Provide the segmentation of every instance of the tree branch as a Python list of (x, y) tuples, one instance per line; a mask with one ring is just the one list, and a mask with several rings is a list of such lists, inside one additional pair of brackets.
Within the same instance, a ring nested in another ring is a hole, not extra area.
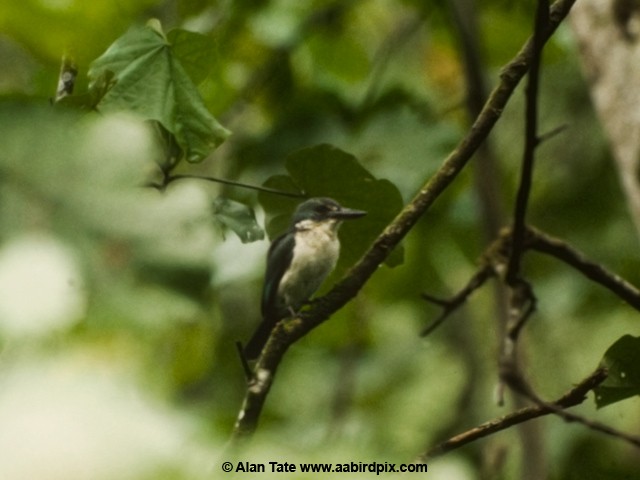
[[(329, 293), (315, 302), (309, 312), (296, 318), (282, 321), (275, 328), (256, 366), (257, 385), (248, 385), (243, 405), (238, 415), (230, 445), (235, 446), (239, 441), (249, 438), (256, 429), (258, 420), (276, 371), (283, 356), (290, 345), (320, 324), (354, 297), (380, 265), (435, 201), (455, 179), (493, 128), (517, 85), (529, 68), (533, 54), (533, 40), (529, 40), (513, 60), (506, 65), (501, 74), (500, 81), (491, 94), (487, 102), (468, 133), (449, 156), (435, 175), (431, 177), (413, 199), (385, 229), (359, 261)], [(576, 0), (556, 0), (551, 10), (550, 19), (544, 31), (543, 42), (548, 39), (568, 13)]]
[[(539, 398), (520, 376), (513, 379), (516, 389), (538, 405), (534, 407), (528, 407), (495, 420), (488, 422), (456, 436), (431, 449), (419, 458), (420, 462), (449, 452), (476, 440), (518, 424), (543, 415), (554, 414), (569, 422), (576, 422), (590, 429), (625, 441), (636, 447), (640, 447), (640, 437), (619, 431), (609, 426), (566, 411), (564, 409), (582, 402), (587, 392), (597, 386), (607, 377), (603, 369), (599, 369), (560, 399), (549, 404)], [(609, 271), (605, 267), (590, 260), (583, 254), (564, 242), (532, 227), (527, 226), (522, 251), (533, 250), (550, 255), (568, 264), (591, 280), (603, 286), (640, 312), (640, 290), (619, 276)], [(505, 262), (505, 255), (511, 250), (512, 230), (505, 230), (487, 249), (483, 256), (484, 266), (474, 275), (465, 288), (451, 299), (445, 301), (429, 298), (435, 303), (443, 305), (445, 310), (441, 316), (448, 315), (463, 304), (467, 292), (475, 291), (469, 287), (477, 284), (477, 278), (482, 276), (487, 269), (495, 276)], [(440, 323), (436, 321), (428, 328), (431, 330)]]
[(640, 437), (620, 431), (600, 422), (588, 419), (580, 415), (564, 411), (556, 405), (547, 403), (536, 395), (533, 391), (526, 392), (526, 396), (540, 407), (549, 409), (550, 413), (562, 418), (567, 422), (576, 422), (596, 432), (611, 436), (624, 441), (636, 447), (640, 448)]
[(539, 74), (543, 48), (545, 43), (544, 37), (549, 21), (549, 5), (548, 0), (538, 0), (532, 45), (532, 53), (526, 93), (525, 128), (525, 141), (522, 166), (521, 178), (516, 200), (514, 215), (512, 248), (507, 271), (506, 278), (508, 285), (514, 285), (519, 275), (521, 257), (523, 252), (526, 220), (526, 214), (532, 181), (535, 156), (535, 151), (539, 141), (537, 131), (538, 111)]
[(526, 218), (532, 182), (536, 148), (539, 142), (538, 133), (538, 105), (539, 79), (544, 40), (544, 34), (549, 22), (549, 0), (538, 0), (534, 27), (531, 65), (528, 75), (528, 82), (526, 92), (525, 121), (525, 140), (521, 176), (516, 199), (512, 232), (511, 247), (505, 280), (510, 292), (508, 318), (499, 358), (499, 373), (501, 383), (499, 387), (499, 404), (503, 404), (503, 382), (518, 391), (529, 389), (518, 365), (517, 345), (520, 333), (535, 310), (536, 300), (532, 287), (520, 274), (521, 260), (525, 250)]
[[(610, 271), (600, 264), (588, 259), (584, 254), (565, 242), (531, 226), (527, 226), (524, 247), (525, 251), (531, 250), (551, 256), (569, 265), (589, 279), (605, 288), (635, 309), (640, 311), (640, 290), (622, 277)], [(427, 294), (422, 295), (429, 301), (442, 306), (445, 310), (438, 319), (425, 329), (422, 335), (429, 333), (444, 321), (443, 316), (447, 316), (461, 306), (469, 295), (478, 288), (491, 276), (498, 277), (506, 261), (506, 256), (511, 249), (512, 233), (511, 229), (505, 229), (496, 240), (489, 245), (483, 254), (482, 266), (472, 277), (464, 288), (449, 299), (442, 300)]]
[(430, 449), (418, 458), (417, 462), (424, 462), (452, 451), (479, 439), (522, 423), (564, 409), (580, 404), (585, 400), (588, 392), (596, 387), (606, 379), (607, 373), (605, 369), (601, 368), (594, 372), (557, 400), (549, 404), (541, 404), (523, 408), (517, 411), (482, 424), (447, 440)]
[(424, 337), (430, 334), (448, 318), (450, 314), (462, 306), (473, 292), (481, 287), (490, 277), (494, 276), (494, 269), (489, 265), (484, 265), (474, 274), (465, 287), (449, 299), (439, 299), (423, 292), (422, 297), (426, 300), (443, 308), (442, 314), (419, 334)]
[(590, 260), (582, 253), (575, 249), (565, 242), (551, 236), (532, 227), (528, 227), (527, 248), (552, 256), (566, 263), (580, 272), (586, 277), (606, 288), (635, 309), (640, 311), (640, 290), (618, 275), (611, 272), (601, 265)]

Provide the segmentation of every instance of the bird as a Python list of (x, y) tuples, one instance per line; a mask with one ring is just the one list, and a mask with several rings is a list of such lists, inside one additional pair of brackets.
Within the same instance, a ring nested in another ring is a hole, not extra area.
[(337, 201), (327, 197), (315, 197), (305, 201), (298, 206), (292, 216), (288, 230), (274, 240), (268, 250), (261, 305), (262, 320), (243, 350), (246, 360), (254, 360), (258, 358), (276, 324), (285, 317), (295, 315), (317, 290), (335, 266), (339, 257), (340, 243), (337, 233), (342, 221), (363, 217), (368, 212), (343, 207)]

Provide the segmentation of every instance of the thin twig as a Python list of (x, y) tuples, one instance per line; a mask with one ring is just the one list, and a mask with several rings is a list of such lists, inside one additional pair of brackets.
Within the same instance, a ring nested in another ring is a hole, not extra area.
[[(549, 0), (538, 0), (534, 25), (532, 58), (529, 72), (526, 93), (525, 120), (525, 141), (524, 145), (521, 176), (515, 204), (510, 253), (505, 278), (510, 291), (508, 319), (499, 357), (499, 367), (500, 381), (505, 383), (517, 391), (526, 387), (527, 383), (519, 367), (517, 350), (519, 334), (535, 310), (536, 300), (531, 285), (522, 278), (520, 270), (522, 258), (525, 250), (526, 224), (526, 217), (532, 183), (536, 149), (539, 143), (538, 132), (538, 114), (539, 80), (542, 54), (545, 43), (544, 38), (549, 21)], [(499, 389), (499, 405), (504, 402), (502, 384)]]
[(563, 124), (544, 133), (539, 135), (538, 139), (538, 143), (541, 144), (553, 138), (563, 132), (570, 127), (568, 124)]
[(547, 403), (532, 392), (524, 393), (528, 398), (542, 408), (548, 409), (551, 413), (564, 419), (565, 421), (578, 423), (594, 431), (620, 439), (636, 447), (640, 448), (640, 436), (635, 435), (620, 431), (603, 423), (588, 419), (580, 415), (565, 411), (556, 405)]
[(586, 398), (587, 393), (602, 383), (607, 377), (607, 371), (601, 368), (594, 372), (557, 400), (548, 404), (537, 405), (523, 408), (517, 411), (482, 424), (447, 440), (430, 449), (419, 457), (417, 461), (424, 462), (452, 451), (479, 439), (530, 420), (553, 413), (557, 410), (565, 409), (582, 403)]
[(601, 265), (590, 260), (583, 254), (565, 242), (532, 227), (528, 227), (528, 248), (554, 257), (566, 263), (580, 272), (586, 277), (606, 288), (635, 309), (640, 311), (640, 290), (617, 274), (611, 272)]
[(545, 43), (544, 38), (549, 20), (549, 7), (548, 0), (538, 0), (534, 27), (532, 55), (526, 92), (525, 129), (525, 142), (523, 154), (521, 177), (517, 195), (514, 214), (512, 248), (509, 260), (506, 278), (508, 284), (513, 285), (519, 276), (521, 258), (524, 246), (526, 215), (532, 182), (535, 156), (535, 151), (539, 141), (537, 131), (538, 111), (539, 74), (543, 48)]
[(189, 174), (179, 174), (167, 176), (162, 185), (154, 184), (149, 185), (155, 188), (162, 189), (177, 180), (190, 179), (200, 180), (234, 186), (262, 192), (295, 198), (305, 198), (306, 194), (303, 192), (288, 192), (267, 187), (249, 184), (231, 180), (208, 176), (201, 176)]
[(421, 294), (424, 299), (443, 308), (441, 315), (422, 331), (420, 335), (424, 337), (429, 335), (447, 319), (449, 315), (464, 304), (472, 293), (483, 285), (494, 273), (493, 269), (489, 266), (485, 265), (474, 274), (465, 287), (449, 299), (440, 299), (425, 293)]

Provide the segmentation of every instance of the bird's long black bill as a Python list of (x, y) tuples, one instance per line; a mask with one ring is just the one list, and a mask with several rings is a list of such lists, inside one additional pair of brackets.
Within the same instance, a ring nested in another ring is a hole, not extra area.
[(338, 219), (343, 220), (354, 219), (362, 217), (368, 213), (365, 211), (346, 208), (341, 208), (339, 211), (332, 212), (331, 216)]

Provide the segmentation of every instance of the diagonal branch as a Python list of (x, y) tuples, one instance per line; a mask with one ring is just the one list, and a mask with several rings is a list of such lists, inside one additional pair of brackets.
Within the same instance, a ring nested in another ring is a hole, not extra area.
[(532, 227), (528, 227), (527, 248), (552, 256), (566, 263), (580, 272), (589, 279), (603, 286), (634, 308), (640, 311), (640, 290), (617, 274), (611, 272), (601, 265), (590, 260), (583, 254), (565, 242), (549, 235)]
[(422, 297), (426, 300), (437, 305), (441, 306), (443, 310), (438, 318), (423, 330), (420, 335), (424, 337), (429, 335), (447, 319), (449, 315), (463, 305), (474, 291), (478, 289), (491, 277), (495, 274), (494, 269), (488, 264), (481, 267), (471, 278), (464, 288), (448, 299), (440, 299), (426, 293), (422, 293)]
[(606, 369), (598, 369), (557, 400), (549, 404), (538, 404), (534, 406), (526, 407), (499, 418), (489, 421), (451, 438), (430, 449), (418, 458), (418, 462), (425, 462), (430, 459), (443, 455), (479, 439), (522, 423), (560, 410), (565, 414), (564, 409), (581, 404), (586, 398), (587, 393), (603, 382), (607, 376)]
[(523, 392), (527, 398), (542, 408), (547, 408), (553, 414), (563, 419), (567, 422), (573, 422), (578, 423), (596, 432), (604, 434), (624, 441), (635, 447), (640, 448), (640, 436), (620, 431), (603, 423), (583, 417), (583, 416), (566, 411), (557, 405), (551, 404), (546, 402), (539, 397), (532, 391)]
[[(328, 318), (353, 298), (386, 258), (463, 169), (493, 128), (516, 87), (530, 66), (533, 54), (533, 43), (530, 39), (513, 60), (506, 65), (501, 74), (500, 81), (491, 94), (487, 102), (468, 133), (449, 156), (435, 175), (431, 177), (413, 199), (385, 229), (359, 261), (329, 293), (315, 302), (309, 312), (303, 316), (279, 323), (274, 330), (256, 366), (256, 377), (261, 382), (257, 385), (249, 384), (231, 439), (232, 447), (253, 434), (277, 369), (282, 358), (289, 346)], [(546, 41), (569, 12), (576, 0), (557, 0), (553, 5), (542, 39)]]

